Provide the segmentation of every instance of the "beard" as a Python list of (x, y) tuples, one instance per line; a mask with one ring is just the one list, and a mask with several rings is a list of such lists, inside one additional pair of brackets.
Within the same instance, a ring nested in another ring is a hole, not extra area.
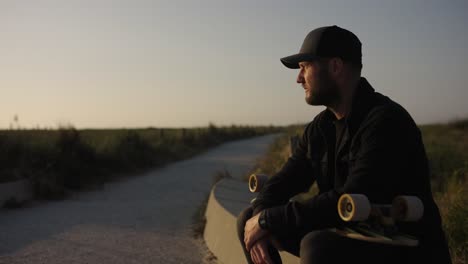
[(309, 84), (308, 91), (305, 98), (306, 102), (310, 105), (321, 105), (328, 106), (337, 100), (339, 95), (338, 91), (338, 87), (336, 83), (330, 76), (328, 72), (325, 67), (320, 67), (315, 81), (313, 89)]

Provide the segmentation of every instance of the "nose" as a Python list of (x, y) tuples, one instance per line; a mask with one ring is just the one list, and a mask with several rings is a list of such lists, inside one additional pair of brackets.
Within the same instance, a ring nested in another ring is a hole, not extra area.
[(296, 82), (301, 84), (305, 82), (304, 81), (303, 71), (302, 68), (299, 72), (299, 73), (297, 77)]

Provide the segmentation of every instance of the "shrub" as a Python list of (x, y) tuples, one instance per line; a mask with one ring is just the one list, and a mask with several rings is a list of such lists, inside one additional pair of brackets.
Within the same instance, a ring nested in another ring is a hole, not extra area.
[(254, 135), (266, 134), (273, 131), (262, 128), (236, 127), (222, 128), (210, 123), (210, 127), (189, 129), (156, 129), (152, 128), (127, 130), (123, 129), (96, 129), (78, 130), (70, 125), (60, 127), (56, 130), (0, 130), (0, 182), (4, 182), (27, 178), (31, 181), (36, 198), (59, 199), (65, 196), (68, 190), (79, 190), (130, 173), (140, 171), (147, 168), (190, 157), (215, 145), (228, 140), (242, 138)]
[(155, 159), (154, 155), (154, 151), (150, 144), (141, 138), (137, 132), (133, 131), (128, 131), (123, 138), (119, 141), (115, 151), (119, 161), (123, 164), (126, 169), (132, 169), (150, 166), (154, 164)]

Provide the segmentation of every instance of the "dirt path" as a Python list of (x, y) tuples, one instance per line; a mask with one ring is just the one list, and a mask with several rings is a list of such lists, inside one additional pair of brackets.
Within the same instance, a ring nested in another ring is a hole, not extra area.
[(0, 263), (97, 263), (101, 264), (140, 263), (203, 263), (206, 250), (202, 242), (191, 237), (191, 215), (201, 203), (209, 191), (213, 175), (218, 171), (226, 169), (235, 177), (240, 177), (250, 169), (256, 157), (261, 155), (277, 135), (269, 135), (225, 144), (192, 159), (175, 163), (128, 180), (106, 184), (103, 190), (81, 193), (67, 200), (43, 203), (32, 207), (15, 210), (0, 210)]

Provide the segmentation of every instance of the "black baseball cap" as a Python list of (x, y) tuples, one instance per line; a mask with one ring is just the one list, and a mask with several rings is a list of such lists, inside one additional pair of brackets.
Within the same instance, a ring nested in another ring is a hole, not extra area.
[(345, 61), (351, 62), (362, 67), (362, 60), (361, 43), (355, 34), (347, 30), (334, 25), (334, 26), (321, 27), (311, 31), (305, 38), (298, 54), (292, 55), (280, 59), (285, 66), (292, 69), (299, 69), (299, 62), (306, 61), (313, 61), (319, 58), (339, 57)]

